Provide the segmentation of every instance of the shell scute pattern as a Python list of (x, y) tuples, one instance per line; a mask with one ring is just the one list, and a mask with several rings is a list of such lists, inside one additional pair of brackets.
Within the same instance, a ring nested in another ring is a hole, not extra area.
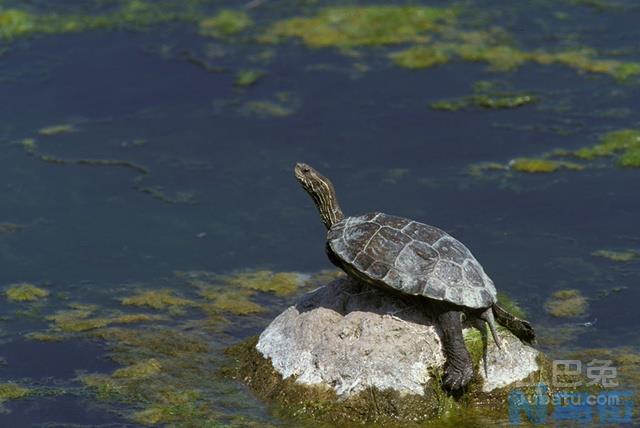
[(438, 261), (439, 257), (438, 253), (432, 247), (425, 243), (418, 241), (413, 241), (406, 245), (398, 256), (396, 260), (395, 266), (399, 269), (407, 273), (419, 276), (432, 271)]
[(385, 214), (383, 213), (378, 213), (373, 219), (376, 223), (398, 230), (402, 229), (412, 222), (412, 221), (404, 218)]
[(371, 238), (367, 244), (363, 247), (363, 251), (376, 260), (387, 261), (396, 259), (400, 253), (411, 240), (399, 231), (383, 225)]
[(357, 246), (348, 245), (346, 240), (342, 237), (329, 241), (329, 246), (333, 253), (348, 262), (353, 262), (357, 256), (360, 252)]
[(475, 287), (484, 287), (483, 276), (479, 266), (471, 260), (466, 260), (462, 266), (465, 278), (469, 284)]
[(348, 224), (344, 229), (343, 236), (347, 244), (350, 245), (360, 247), (364, 247), (369, 240), (377, 233), (381, 226), (372, 222), (363, 222), (358, 224), (352, 225)]
[(348, 218), (335, 225), (328, 233), (328, 245), (335, 256), (355, 269), (364, 280), (401, 291), (408, 294), (419, 295), (473, 308), (482, 308), (491, 306), (496, 300), (496, 291), (493, 283), (467, 248), (461, 243), (438, 228), (398, 217), (377, 213), (371, 213), (363, 216)]
[(373, 278), (381, 280), (386, 276), (390, 269), (389, 265), (381, 262), (375, 261), (369, 268), (366, 272), (370, 274)]
[(461, 243), (450, 236), (444, 236), (434, 243), (433, 247), (440, 255), (443, 259), (447, 259), (461, 265), (468, 259), (473, 257), (468, 249), (461, 244)]
[(367, 253), (360, 252), (355, 258), (353, 263), (355, 267), (361, 271), (367, 271), (375, 261), (376, 260), (372, 257), (366, 254)]
[(409, 224), (402, 229), (402, 232), (412, 239), (429, 244), (433, 244), (441, 238), (447, 234), (445, 232), (435, 227), (426, 225), (413, 221), (412, 220)]
[(482, 289), (481, 291), (480, 289), (481, 300), (485, 301), (492, 300), (495, 302), (496, 301), (495, 294), (495, 289), (493, 295), (486, 289)]
[(458, 287), (463, 284), (463, 279), (462, 268), (456, 263), (444, 259), (438, 260), (438, 262), (432, 273), (433, 275), (444, 283), (454, 287)]
[(431, 277), (426, 280), (426, 288), (423, 289), (422, 295), (430, 296), (436, 299), (443, 300), (446, 296), (446, 286), (443, 282), (436, 278)]
[(402, 291), (406, 293), (412, 294), (411, 290), (414, 288), (411, 286), (415, 284), (415, 280), (394, 268), (390, 268), (387, 273), (383, 279), (385, 283), (389, 285), (393, 284), (393, 288)]

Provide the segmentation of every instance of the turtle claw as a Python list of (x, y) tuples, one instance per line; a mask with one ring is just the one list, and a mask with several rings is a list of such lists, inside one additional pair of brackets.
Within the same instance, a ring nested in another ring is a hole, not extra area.
[(448, 365), (445, 369), (444, 375), (442, 380), (442, 384), (445, 389), (452, 392), (457, 391), (466, 387), (473, 377), (473, 369), (471, 363), (467, 364), (464, 364), (460, 366), (452, 365)]

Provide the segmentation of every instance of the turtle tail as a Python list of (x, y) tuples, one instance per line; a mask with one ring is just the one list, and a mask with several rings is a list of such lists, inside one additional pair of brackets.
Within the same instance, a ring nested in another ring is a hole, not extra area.
[(533, 344), (535, 341), (535, 332), (530, 323), (515, 316), (496, 303), (492, 307), (492, 311), (496, 321), (510, 331), (522, 341), (529, 344)]

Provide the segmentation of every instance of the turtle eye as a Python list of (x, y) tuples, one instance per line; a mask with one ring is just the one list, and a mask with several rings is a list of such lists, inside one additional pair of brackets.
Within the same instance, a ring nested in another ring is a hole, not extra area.
[(309, 173), (310, 171), (311, 170), (307, 167), (304, 167), (302, 170), (303, 173)]

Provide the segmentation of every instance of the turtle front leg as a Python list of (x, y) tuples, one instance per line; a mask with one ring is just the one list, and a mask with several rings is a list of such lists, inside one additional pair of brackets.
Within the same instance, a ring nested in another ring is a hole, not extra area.
[(471, 358), (464, 342), (462, 331), (461, 312), (457, 310), (449, 310), (445, 309), (437, 317), (440, 326), (442, 330), (442, 338), (443, 350), (446, 360), (444, 367), (444, 375), (442, 381), (443, 387), (448, 390), (453, 392), (464, 388), (470, 381), (473, 376), (473, 367)]

